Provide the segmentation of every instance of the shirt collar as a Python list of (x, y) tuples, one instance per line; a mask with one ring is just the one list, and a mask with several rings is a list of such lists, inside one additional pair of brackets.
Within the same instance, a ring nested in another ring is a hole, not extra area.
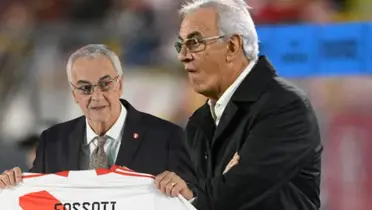
[(208, 104), (212, 110), (215, 106), (217, 104), (223, 107), (226, 107), (232, 96), (236, 90), (240, 85), (244, 79), (249, 73), (253, 68), (256, 63), (256, 60), (252, 60), (243, 71), (231, 85), (226, 90), (218, 100), (216, 103), (214, 103), (210, 100), (208, 100)]
[[(121, 103), (121, 109), (119, 117), (113, 125), (105, 134), (107, 136), (111, 139), (120, 141), (122, 139), (118, 139), (120, 138), (123, 127), (127, 113), (127, 111), (123, 105)], [(88, 144), (98, 136), (93, 130), (90, 126), (87, 119), (86, 120), (86, 143)]]

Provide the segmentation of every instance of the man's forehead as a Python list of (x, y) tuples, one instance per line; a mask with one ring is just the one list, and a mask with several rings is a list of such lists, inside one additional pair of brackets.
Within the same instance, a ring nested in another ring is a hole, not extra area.
[(96, 56), (82, 57), (78, 58), (74, 61), (72, 65), (72, 69), (89, 69), (106, 70), (114, 70), (114, 67), (111, 61), (111, 60), (104, 56), (98, 55), (100, 56)]
[(200, 8), (186, 15), (185, 16), (182, 21), (179, 34), (182, 39), (190, 38), (190, 36), (194, 36), (198, 34), (199, 33), (202, 35), (217, 35), (216, 33), (218, 32), (217, 25), (217, 14), (215, 9), (211, 8)]
[(96, 57), (83, 57), (76, 59), (72, 66), (72, 74), (74, 79), (77, 80), (84, 80), (94, 82), (99, 80), (103, 77), (107, 75), (110, 75), (111, 77), (115, 76), (116, 72), (114, 67), (109, 59), (104, 56), (98, 56)]
[(90, 56), (84, 56), (77, 58), (74, 62), (74, 64), (95, 64), (99, 63), (106, 64), (112, 63), (111, 62), (106, 56), (102, 55), (94, 55)]

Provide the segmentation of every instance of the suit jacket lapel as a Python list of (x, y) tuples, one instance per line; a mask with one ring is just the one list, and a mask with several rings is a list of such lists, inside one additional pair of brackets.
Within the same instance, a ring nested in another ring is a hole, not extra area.
[(64, 170), (80, 170), (80, 150), (84, 140), (85, 140), (85, 132), (86, 128), (85, 117), (80, 117), (82, 118), (79, 118), (76, 125), (71, 132), (67, 140), (67, 144), (63, 144), (64, 146), (63, 151), (66, 151), (66, 156), (62, 157), (61, 168)]
[(212, 116), (210, 110), (208, 103), (206, 103), (196, 111), (189, 119), (189, 126), (191, 126), (201, 128), (199, 129), (198, 129), (204, 136), (208, 141), (209, 145), (212, 141), (215, 133), (216, 127)]
[(116, 165), (125, 166), (129, 168), (134, 157), (138, 149), (142, 139), (144, 135), (144, 127), (145, 126), (141, 125), (142, 114), (133, 107), (125, 100), (121, 100), (121, 102), (127, 110), (127, 116), (124, 124), (124, 128), (122, 140), (118, 155), (115, 163)]
[(229, 102), (222, 115), (219, 123), (216, 129), (216, 131), (213, 139), (212, 146), (212, 148), (215, 142), (217, 138), (218, 139), (225, 130), (227, 127), (229, 125), (233, 123), (233, 121), (232, 121), (235, 117), (238, 110), (238, 107), (233, 103)]
[(212, 147), (216, 143), (223, 133), (229, 126), (233, 126), (236, 122), (235, 121), (239, 115), (240, 105), (255, 102), (262, 94), (268, 83), (275, 75), (275, 71), (270, 63), (265, 56), (260, 56), (256, 64), (252, 70), (242, 82), (239, 86), (225, 109), (220, 121), (217, 127), (212, 143)]

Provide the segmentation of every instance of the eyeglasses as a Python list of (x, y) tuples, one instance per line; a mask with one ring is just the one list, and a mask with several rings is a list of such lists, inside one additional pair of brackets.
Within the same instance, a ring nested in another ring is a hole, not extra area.
[(212, 36), (214, 37), (209, 37), (201, 39), (196, 38), (192, 38), (186, 39), (182, 41), (182, 40), (177, 41), (174, 45), (177, 52), (178, 53), (180, 53), (182, 49), (183, 44), (190, 52), (197, 52), (201, 51), (205, 49), (206, 43), (207, 41), (219, 39), (225, 37), (223, 36)]
[(78, 91), (80, 94), (84, 95), (88, 95), (92, 94), (95, 88), (95, 87), (99, 87), (102, 92), (110, 91), (109, 90), (113, 88), (113, 84), (119, 77), (119, 75), (118, 74), (115, 78), (106, 80), (102, 80), (100, 81), (96, 84), (88, 84), (84, 85), (76, 86), (70, 82), (70, 83), (74, 89)]

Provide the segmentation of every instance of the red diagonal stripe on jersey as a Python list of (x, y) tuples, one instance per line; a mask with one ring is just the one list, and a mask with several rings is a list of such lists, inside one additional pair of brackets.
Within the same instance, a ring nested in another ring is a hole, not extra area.
[(103, 168), (98, 168), (100, 169), (94, 169), (96, 170), (96, 174), (99, 175), (103, 175), (111, 173), (111, 170)]
[[(23, 174), (22, 176), (22, 179), (31, 178), (33, 178), (43, 176), (49, 175), (51, 174), (35, 173), (31, 173), (27, 174)], [(53, 174), (56, 175), (64, 177), (68, 177), (69, 173), (69, 171), (63, 171), (59, 172)]]
[(62, 203), (52, 195), (46, 191), (38, 191), (40, 192), (35, 192), (24, 195), (19, 198), (19, 204), (22, 209), (23, 210), (67, 210), (62, 206), (57, 206), (57, 208), (55, 208), (55, 204), (60, 203)]
[(70, 176), (69, 175), (69, 171), (61, 171), (63, 172), (58, 172), (54, 174), (61, 176), (66, 177)]
[(48, 175), (46, 174), (29, 174), (27, 175), (22, 175), (22, 179), (31, 178), (33, 178)]
[(150, 178), (154, 179), (155, 177), (155, 176), (148, 174), (137, 173), (131, 172), (127, 172), (115, 171), (114, 173), (121, 175), (128, 176), (139, 177)]
[(109, 170), (114, 171), (116, 171), (118, 169), (126, 171), (135, 172), (135, 171), (125, 167), (123, 167), (116, 165), (112, 165), (111, 169)]

